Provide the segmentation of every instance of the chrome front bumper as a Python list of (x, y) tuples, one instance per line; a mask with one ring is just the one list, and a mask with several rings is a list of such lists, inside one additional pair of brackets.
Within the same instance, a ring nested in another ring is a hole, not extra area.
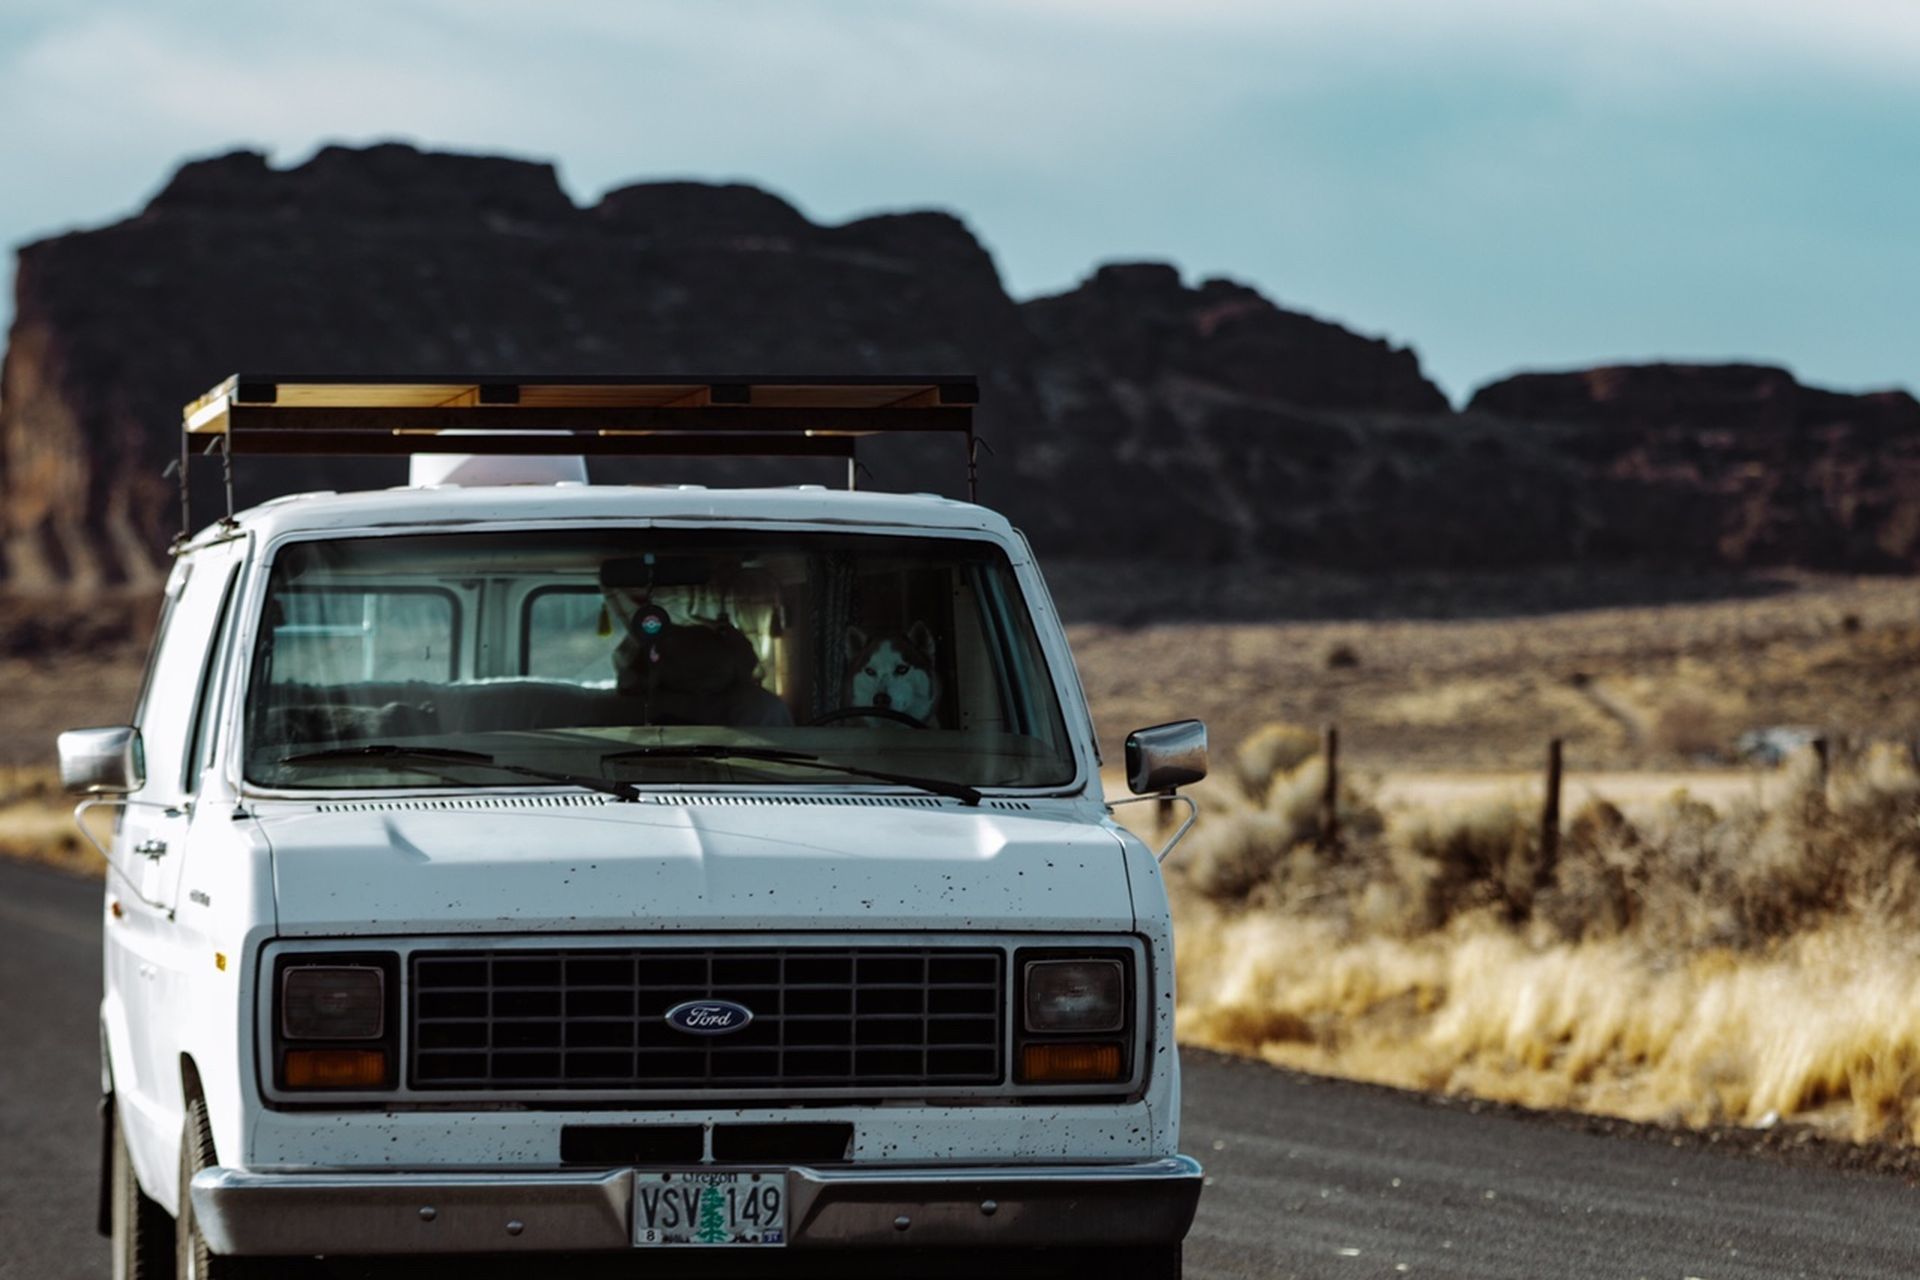
[[(194, 1177), (190, 1190), (197, 1223), (215, 1253), (242, 1255), (365, 1255), (606, 1251), (632, 1248), (632, 1174), (629, 1170), (541, 1173), (262, 1173), (212, 1167)], [(1116, 1165), (965, 1168), (795, 1168), (790, 1171), (788, 1233), (793, 1248), (1142, 1246), (1178, 1243), (1191, 1225), (1201, 1188), (1201, 1167), (1189, 1157)]]

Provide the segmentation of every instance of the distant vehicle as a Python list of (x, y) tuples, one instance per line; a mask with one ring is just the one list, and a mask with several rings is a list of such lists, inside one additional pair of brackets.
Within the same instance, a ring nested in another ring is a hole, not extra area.
[(1820, 730), (1814, 727), (1783, 725), (1765, 727), (1740, 734), (1735, 743), (1736, 753), (1741, 760), (1756, 764), (1775, 766), (1782, 764), (1795, 753), (1807, 748), (1820, 737)]
[[(302, 1258), (437, 1254), (556, 1255), (639, 1253), (645, 1275), (711, 1267), (714, 1248), (750, 1256), (771, 1274), (843, 1272), (856, 1255), (912, 1255), (915, 1275), (937, 1268), (1174, 1278), (1202, 1185), (1199, 1164), (1180, 1153), (1171, 918), (1156, 853), (1112, 820), (1089, 714), (1060, 623), (1024, 537), (972, 502), (853, 491), (586, 486), (570, 454), (796, 453), (850, 458), (859, 437), (885, 430), (965, 431), (971, 473), (971, 382), (936, 379), (376, 381), (239, 377), (187, 408), (193, 454), (462, 451), (428, 487), (283, 498), (219, 520), (180, 543), (134, 724), (61, 735), (62, 776), (90, 804), (119, 805), (105, 904), (103, 1228), (113, 1237), (116, 1276), (283, 1276)], [(1189, 720), (1138, 731), (1126, 744), (1132, 791), (1160, 797), (1206, 773), (1205, 727)]]

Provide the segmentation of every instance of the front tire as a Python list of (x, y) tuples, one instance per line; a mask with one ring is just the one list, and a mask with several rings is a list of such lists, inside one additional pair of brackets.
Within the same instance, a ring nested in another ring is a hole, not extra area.
[(274, 1265), (279, 1260), (234, 1257), (212, 1253), (195, 1219), (190, 1194), (191, 1180), (201, 1170), (218, 1165), (205, 1101), (195, 1099), (188, 1104), (181, 1145), (179, 1211), (175, 1223), (174, 1273), (177, 1280), (259, 1280), (289, 1274)]
[(160, 1280), (174, 1271), (175, 1225), (162, 1206), (145, 1195), (134, 1172), (126, 1139), (116, 1110), (112, 1123), (112, 1143), (110, 1155), (110, 1231), (113, 1280)]

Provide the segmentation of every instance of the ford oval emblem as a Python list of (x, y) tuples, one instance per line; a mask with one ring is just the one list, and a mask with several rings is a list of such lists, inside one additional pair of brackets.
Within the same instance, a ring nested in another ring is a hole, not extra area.
[(684, 1002), (668, 1010), (664, 1016), (667, 1023), (675, 1029), (689, 1034), (709, 1036), (730, 1034), (744, 1029), (753, 1019), (753, 1012), (743, 1005), (725, 1000), (711, 999)]

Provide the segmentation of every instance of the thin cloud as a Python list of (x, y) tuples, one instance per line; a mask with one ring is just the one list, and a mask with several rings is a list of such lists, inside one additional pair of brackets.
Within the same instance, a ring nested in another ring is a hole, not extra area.
[(1039, 15), (1102, 27), (1126, 27), (1163, 36), (1287, 42), (1336, 43), (1466, 54), (1553, 46), (1595, 54), (1601, 61), (1653, 53), (1738, 74), (1756, 55), (1804, 63), (1816, 59), (1840, 67), (1896, 73), (1920, 68), (1920, 6), (1907, 0), (1613, 0), (1284, 0), (964, 0), (970, 9), (990, 11), (995, 22), (1019, 23)]

